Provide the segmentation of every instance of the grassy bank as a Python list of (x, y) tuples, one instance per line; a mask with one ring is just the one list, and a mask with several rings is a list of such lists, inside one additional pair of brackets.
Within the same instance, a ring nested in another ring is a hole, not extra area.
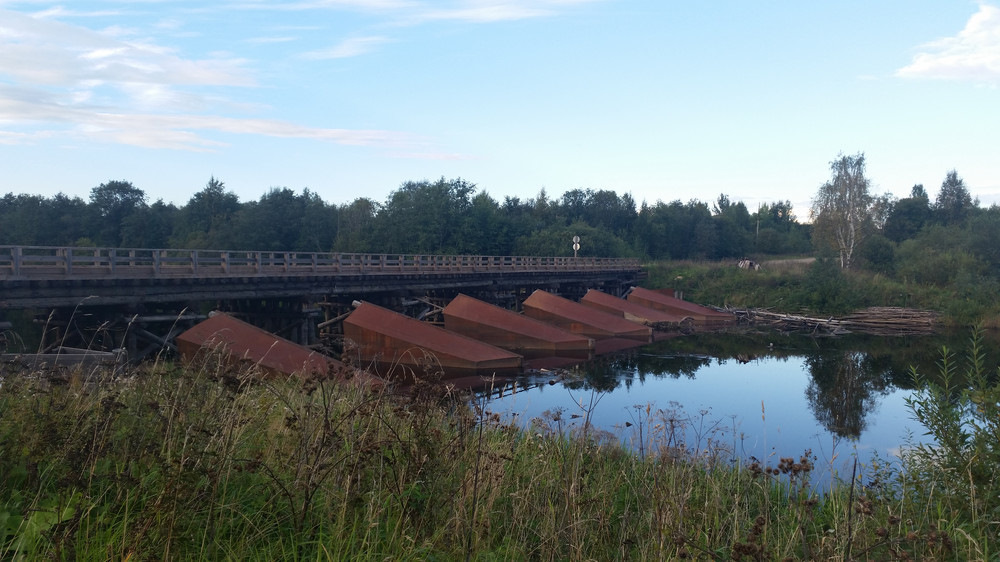
[(1000, 281), (989, 277), (963, 277), (947, 284), (919, 283), (866, 271), (844, 271), (832, 260), (790, 260), (766, 261), (759, 271), (741, 270), (730, 261), (720, 262), (671, 261), (647, 264), (649, 276), (644, 285), (657, 288), (672, 288), (684, 291), (685, 299), (697, 303), (721, 306), (765, 308), (783, 312), (819, 315), (839, 315), (865, 308), (878, 306), (909, 307), (936, 311), (942, 314), (941, 321), (952, 326), (980, 325), (991, 328), (1000, 328), (1000, 304), (995, 297), (1000, 291)]
[(558, 419), (537, 420), (530, 430), (505, 424), (471, 400), (427, 381), (409, 392), (371, 392), (322, 380), (255, 383), (253, 371), (235, 371), (210, 358), (197, 366), (151, 365), (123, 376), (83, 371), (56, 385), (33, 373), (5, 372), (0, 387), (0, 559), (143, 560), (147, 559), (332, 560), (587, 560), (976, 559), (995, 558), (996, 515), (980, 517), (998, 503), (971, 502), (950, 482), (963, 474), (938, 472), (934, 463), (924, 462), (918, 478), (903, 478), (885, 466), (864, 466), (852, 484), (819, 495), (808, 484), (813, 460), (807, 452), (791, 452), (776, 465), (734, 464), (726, 450), (694, 448), (678, 440), (676, 422), (649, 408), (631, 424), (628, 437), (642, 441), (641, 454), (618, 446), (621, 436), (598, 435), (585, 422), (574, 436), (560, 431)]

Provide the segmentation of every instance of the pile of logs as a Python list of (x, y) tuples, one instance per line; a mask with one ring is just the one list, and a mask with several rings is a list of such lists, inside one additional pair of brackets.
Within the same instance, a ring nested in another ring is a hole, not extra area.
[(872, 307), (838, 318), (818, 318), (782, 313), (776, 313), (760, 309), (727, 310), (742, 321), (755, 326), (761, 326), (784, 331), (807, 331), (814, 334), (839, 335), (850, 333), (861, 333), (873, 335), (915, 335), (930, 334), (934, 332), (938, 314), (932, 311), (894, 307)]

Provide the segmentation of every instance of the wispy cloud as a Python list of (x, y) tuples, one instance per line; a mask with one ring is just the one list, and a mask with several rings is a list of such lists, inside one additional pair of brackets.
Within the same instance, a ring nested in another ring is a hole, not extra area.
[(226, 143), (211, 138), (211, 133), (259, 135), (280, 138), (309, 139), (353, 146), (373, 146), (398, 149), (422, 145), (424, 141), (409, 134), (378, 130), (359, 130), (309, 127), (279, 120), (236, 118), (214, 115), (168, 115), (136, 112), (124, 113), (105, 108), (69, 106), (50, 96), (38, 98), (34, 92), (6, 88), (0, 90), (0, 122), (16, 114), (25, 131), (0, 131), (0, 143), (30, 142), (55, 136), (126, 144), (143, 147), (203, 151), (225, 146)]
[[(111, 19), (116, 25), (95, 29), (75, 22), (91, 22), (133, 11), (135, 5), (170, 4), (170, 0), (125, 2), (118, 0), (92, 4), (100, 7), (88, 11), (38, 3), (34, 13), (3, 8), (13, 5), (0, 0), (0, 144), (33, 143), (55, 136), (149, 147), (199, 151), (218, 149), (226, 135), (237, 134), (306, 139), (349, 145), (381, 147), (400, 157), (454, 159), (464, 156), (439, 151), (412, 135), (390, 131), (312, 127), (258, 117), (270, 109), (230, 99), (240, 91), (260, 88), (252, 62), (225, 52), (194, 58), (156, 40), (156, 32), (167, 32), (172, 40), (186, 25), (174, 15), (156, 18), (139, 28), (142, 20)], [(304, 53), (303, 59), (330, 60), (364, 55), (395, 41), (391, 29), (445, 22), (479, 24), (551, 16), (571, 6), (601, 0), (303, 0), (279, 2), (268, 0), (226, 0), (186, 11), (188, 15), (236, 16), (245, 11), (356, 12), (366, 14), (365, 26), (333, 46)], [(295, 32), (279, 31), (273, 35), (242, 39), (242, 43), (274, 44), (300, 40)], [(326, 19), (309, 14), (308, 21), (286, 22), (297, 29), (313, 29)], [(141, 9), (146, 20), (153, 12)]]
[(373, 50), (378, 46), (389, 41), (386, 37), (376, 36), (369, 37), (358, 37), (350, 38), (329, 49), (312, 51), (303, 54), (304, 58), (319, 60), (345, 58), (357, 56), (364, 54)]
[(116, 83), (142, 83), (204, 85), (249, 86), (255, 81), (243, 67), (245, 61), (234, 58), (219, 58), (200, 60), (186, 59), (176, 55), (171, 50), (152, 44), (116, 37), (117, 30), (101, 33), (80, 27), (33, 17), (10, 11), (0, 10), (0, 76), (4, 75), (23, 82), (59, 86), (70, 86), (93, 80)]
[(398, 150), (421, 145), (411, 135), (389, 131), (312, 127), (276, 120), (223, 115), (220, 109), (232, 110), (247, 105), (228, 101), (214, 93), (223, 89), (256, 87), (256, 81), (243, 60), (223, 55), (205, 59), (184, 58), (171, 49), (147, 41), (132, 40), (133, 35), (116, 28), (99, 32), (53, 20), (0, 9), (0, 144), (30, 143), (56, 136), (155, 148), (208, 151), (225, 145), (212, 137), (221, 134), (240, 134), (309, 139), (347, 145), (384, 147)]
[(911, 63), (896, 72), (896, 76), (907, 78), (920, 78), (986, 81), (992, 82), (1000, 80), (1000, 8), (986, 3), (981, 3), (977, 12), (969, 20), (964, 29), (955, 36), (940, 39), (922, 46), (921, 51), (915, 55)]
[(476, 0), (469, 0), (444, 8), (438, 8), (426, 10), (420, 15), (420, 19), (428, 21), (456, 21), (474, 23), (485, 23), (528, 19), (553, 15), (556, 2), (544, 1)]
[(290, 36), (272, 36), (268, 37), (258, 37), (245, 40), (247, 43), (256, 44), (273, 44), (286, 43), (296, 41), (296, 37)]

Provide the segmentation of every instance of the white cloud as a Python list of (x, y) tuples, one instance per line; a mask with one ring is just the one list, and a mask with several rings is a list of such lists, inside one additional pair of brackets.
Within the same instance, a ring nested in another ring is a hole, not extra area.
[[(426, 142), (404, 133), (379, 130), (355, 130), (304, 126), (279, 120), (239, 117), (247, 111), (261, 111), (261, 107), (226, 99), (220, 92), (232, 93), (233, 89), (259, 87), (248, 61), (226, 53), (209, 54), (201, 58), (186, 57), (174, 48), (157, 43), (145, 30), (115, 25), (98, 31), (66, 22), (81, 17), (111, 15), (111, 11), (78, 12), (58, 6), (44, 9), (33, 15), (0, 7), (0, 144), (30, 143), (53, 137), (159, 148), (204, 151), (224, 146), (225, 135), (240, 134), (303, 139), (387, 149), (399, 157), (456, 159), (464, 157), (426, 147)], [(239, 0), (202, 8), (212, 12), (236, 13), (240, 10), (353, 10), (378, 16), (380, 29), (442, 21), (477, 23), (506, 21), (550, 15), (567, 6), (596, 0), (302, 0), (291, 2)], [(304, 57), (323, 60), (359, 56), (393, 40), (389, 35), (359, 34), (327, 49), (308, 52)], [(152, 21), (152, 29), (177, 31), (182, 23), (168, 16)], [(243, 42), (278, 43), (297, 39), (280, 34), (249, 39)], [(316, 25), (318, 19), (310, 17), (308, 24)], [(126, 4), (114, 2), (114, 10)]]
[(120, 39), (80, 27), (32, 17), (0, 9), (0, 74), (27, 83), (69, 87), (85, 81), (97, 79), (109, 82), (142, 82), (166, 84), (249, 86), (255, 81), (243, 68), (245, 61), (232, 58), (197, 60), (184, 59), (158, 46)]
[(444, 8), (426, 9), (417, 19), (429, 21), (441, 20), (460, 21), (472, 23), (486, 23), (518, 20), (551, 16), (556, 14), (558, 9), (568, 6), (593, 2), (598, 0), (461, 0), (450, 7)]
[(602, 0), (430, 0), (308, 0), (281, 3), (265, 0), (251, 0), (227, 5), (231, 9), (243, 9), (285, 11), (328, 10), (354, 10), (362, 12), (383, 14), (398, 23), (413, 24), (436, 21), (455, 21), (473, 23), (486, 23), (527, 19), (554, 15), (560, 8)]
[[(420, 145), (423, 141), (411, 135), (391, 131), (373, 130), (358, 130), (308, 127), (278, 120), (234, 118), (215, 115), (169, 115), (135, 112), (125, 113), (103, 108), (69, 106), (50, 96), (9, 88), (0, 88), (0, 124), (16, 124), (27, 131), (0, 130), (0, 142), (11, 144), (56, 136), (71, 137), (81, 140), (119, 143), (142, 147), (202, 151), (224, 146), (226, 143), (210, 138), (213, 133), (260, 135), (281, 138), (309, 139), (351, 146), (373, 146), (398, 149)], [(143, 94), (150, 96), (158, 95), (156, 91)]]
[[(245, 61), (219, 53), (201, 61), (182, 57), (166, 47), (131, 40), (117, 28), (110, 34), (0, 9), (0, 144), (29, 143), (56, 136), (88, 141), (109, 142), (145, 147), (203, 151), (226, 145), (212, 137), (221, 134), (242, 134), (307, 139), (359, 146), (378, 146), (395, 150), (420, 144), (408, 135), (389, 131), (324, 128), (303, 126), (278, 120), (234, 117), (208, 113), (214, 108), (246, 108), (247, 104), (232, 103), (211, 93), (215, 87), (253, 87), (257, 83), (244, 68)], [(351, 48), (358, 50), (380, 41), (376, 38), (365, 38)], [(197, 87), (199, 94), (184, 88)], [(341, 53), (348, 53), (349, 47), (342, 47)]]
[(965, 27), (957, 36), (944, 38), (922, 46), (922, 51), (915, 55), (911, 63), (895, 72), (898, 77), (986, 81), (1000, 80), (1000, 8), (984, 3), (979, 5), (979, 10), (970, 18)]
[(296, 37), (290, 36), (272, 36), (270, 37), (259, 37), (248, 39), (245, 42), (252, 44), (259, 44), (263, 45), (268, 44), (273, 44), (286, 43), (296, 41)]
[(308, 52), (301, 55), (305, 58), (319, 60), (345, 58), (357, 56), (370, 52), (379, 45), (387, 42), (388, 38), (377, 36), (359, 37), (348, 39), (329, 49)]

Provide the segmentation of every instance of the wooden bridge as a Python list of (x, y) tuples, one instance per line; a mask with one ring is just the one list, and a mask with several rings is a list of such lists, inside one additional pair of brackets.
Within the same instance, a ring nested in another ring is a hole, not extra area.
[[(315, 339), (318, 326), (338, 317), (355, 300), (366, 300), (399, 310), (408, 303), (444, 301), (462, 292), (512, 308), (538, 287), (579, 299), (591, 287), (620, 295), (642, 277), (641, 264), (635, 259), (510, 256), (426, 255), (103, 248), (0, 246), (0, 315), (19, 310), (41, 311), (49, 316), (48, 323), (68, 327), (82, 323), (70, 319), (82, 310), (103, 328), (125, 322), (152, 344), (169, 342), (172, 334), (156, 335), (144, 325), (159, 322), (177, 323), (178, 318), (191, 318), (217, 307), (242, 315), (258, 325), (307, 344)], [(82, 330), (80, 341), (92, 336), (93, 330)]]

